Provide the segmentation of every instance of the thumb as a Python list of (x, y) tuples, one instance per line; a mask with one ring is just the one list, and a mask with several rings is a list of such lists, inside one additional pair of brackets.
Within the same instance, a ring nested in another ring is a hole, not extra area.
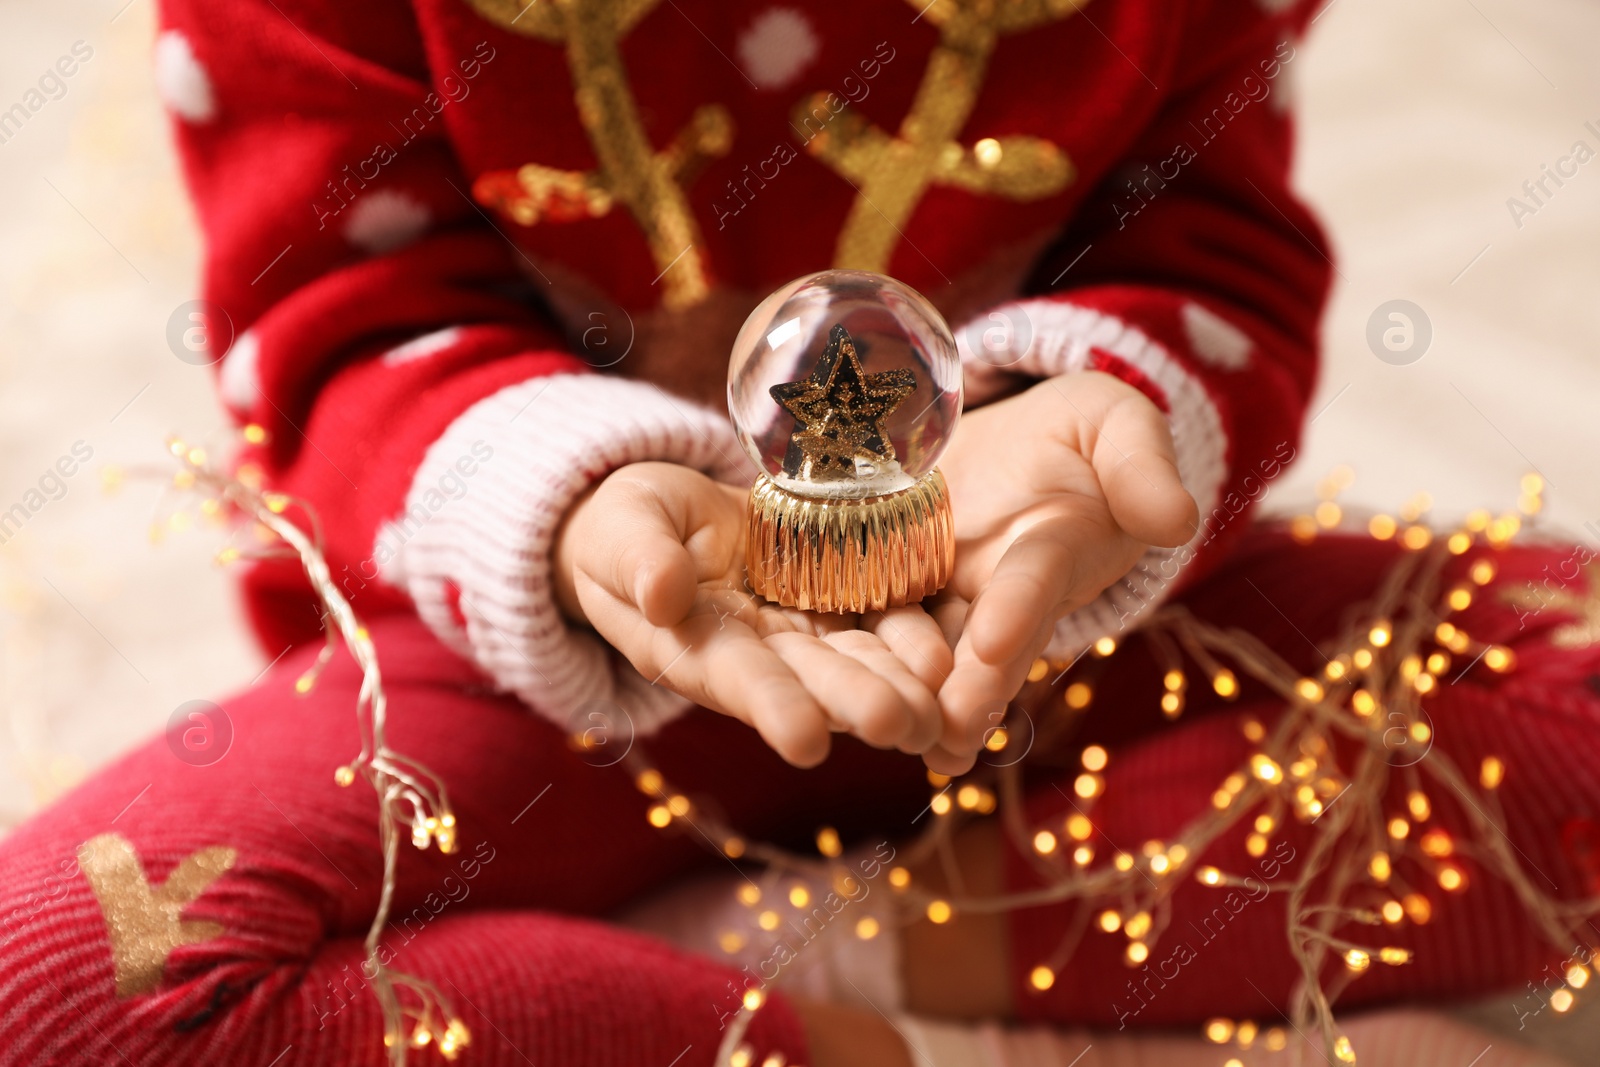
[[(670, 627), (682, 622), (692, 607), (696, 592), (697, 578), (695, 562), (685, 542), (692, 528), (693, 511), (687, 484), (673, 472), (635, 472), (623, 470), (608, 479), (604, 495), (610, 498), (583, 530), (589, 543), (582, 553), (590, 577), (615, 598), (634, 607), (653, 626)], [(688, 478), (700, 478), (695, 472), (681, 470)]]
[(1146, 544), (1173, 548), (1186, 543), (1198, 527), (1198, 506), (1183, 485), (1177, 467), (1173, 440), (1164, 414), (1141, 395), (1113, 405), (1098, 432), (1092, 463), (1114, 521), (1131, 537)]
[(646, 528), (629, 539), (617, 561), (617, 569), (622, 576), (631, 575), (631, 591), (622, 597), (634, 604), (649, 623), (658, 627), (672, 627), (683, 621), (691, 609), (696, 593), (696, 578), (694, 564), (689, 552), (681, 541), (664, 530)]

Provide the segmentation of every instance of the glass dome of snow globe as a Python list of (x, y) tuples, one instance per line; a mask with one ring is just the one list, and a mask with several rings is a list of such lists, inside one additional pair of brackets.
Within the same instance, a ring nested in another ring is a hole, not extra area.
[(752, 593), (782, 605), (825, 612), (856, 613), (915, 603), (944, 586), (954, 567), (954, 534), (949, 492), (936, 465), (955, 428), (962, 404), (961, 366), (949, 328), (928, 300), (901, 282), (873, 273), (833, 269), (798, 279), (780, 288), (753, 311), (734, 342), (728, 381), (729, 409), (741, 444), (761, 468), (747, 507), (746, 576)]
[(897, 280), (871, 272), (831, 269), (794, 280), (773, 293), (749, 315), (734, 344), (728, 376), (728, 407), (741, 444), (777, 487), (802, 497), (841, 500), (881, 496), (907, 490), (933, 471), (954, 430), (962, 404), (962, 371), (952, 334), (939, 313), (924, 296)]

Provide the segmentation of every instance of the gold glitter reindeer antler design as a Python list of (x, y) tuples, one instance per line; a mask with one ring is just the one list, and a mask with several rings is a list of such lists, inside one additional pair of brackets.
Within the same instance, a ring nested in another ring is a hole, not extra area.
[(145, 874), (132, 843), (120, 835), (108, 832), (86, 841), (78, 850), (78, 861), (101, 908), (106, 924), (114, 969), (116, 996), (125, 998), (151, 992), (159, 986), (168, 956), (178, 946), (215, 939), (224, 929), (216, 922), (183, 920), (182, 911), (235, 864), (236, 852), (232, 847), (212, 846), (185, 856), (160, 885), (152, 885)]
[(969, 149), (957, 140), (977, 100), (990, 56), (1000, 36), (1069, 17), (1089, 0), (937, 0), (925, 6), (923, 0), (907, 0), (940, 30), (940, 42), (933, 51), (912, 104), (896, 134), (887, 133), (846, 107), (830, 118), (825, 93), (814, 94), (799, 103), (792, 116), (797, 129), (804, 130), (823, 116), (823, 128), (807, 142), (807, 150), (857, 187), (858, 194), (837, 241), (834, 267), (884, 272), (897, 239), (920, 199), (932, 184), (1024, 201), (1049, 197), (1067, 187), (1075, 173), (1067, 154), (1049, 141), (1024, 135), (982, 139)]
[(665, 306), (676, 309), (700, 302), (709, 292), (708, 269), (700, 249), (700, 235), (683, 190), (708, 160), (728, 152), (733, 124), (726, 110), (718, 105), (701, 106), (668, 148), (656, 152), (646, 137), (617, 44), (659, 2), (651, 0), (467, 0), (479, 14), (508, 30), (565, 46), (578, 114), (599, 160), (597, 171), (581, 172), (528, 164), (515, 171), (486, 172), (473, 186), (477, 200), (523, 224), (603, 217), (620, 200), (642, 227), (663, 283)]

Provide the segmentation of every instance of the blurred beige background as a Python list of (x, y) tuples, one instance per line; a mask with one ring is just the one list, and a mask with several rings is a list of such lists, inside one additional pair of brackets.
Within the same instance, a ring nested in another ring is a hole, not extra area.
[[(1267, 498), (1272, 511), (1301, 511), (1330, 467), (1348, 462), (1359, 475), (1346, 500), (1391, 510), (1423, 488), (1434, 495), (1438, 517), (1515, 503), (1518, 476), (1535, 467), (1551, 482), (1543, 523), (1576, 532), (1592, 521), (1600, 538), (1600, 480), (1590, 474), (1600, 447), (1600, 322), (1594, 295), (1600, 291), (1600, 159), (1587, 165), (1518, 229), (1505, 202), (1580, 139), (1600, 150), (1600, 71), (1591, 54), (1600, 36), (1600, 8), (1575, 0), (1526, 5), (1503, 0), (1333, 0), (1289, 70), (1302, 121), (1299, 184), (1323, 215), (1337, 249), (1338, 289), (1325, 329), (1327, 360), (1300, 464)], [(17, 502), (79, 440), (95, 458), (0, 551), (0, 820), (4, 827), (134, 741), (159, 729), (177, 704), (246, 685), (266, 664), (245, 636), (228, 576), (211, 564), (216, 531), (189, 531), (152, 546), (148, 532), (160, 490), (134, 481), (109, 496), (101, 490), (100, 467), (161, 462), (165, 434), (221, 440), (225, 423), (210, 394), (206, 371), (175, 359), (164, 342), (168, 315), (196, 293), (197, 238), (150, 81), (153, 0), (8, 0), (0, 15), (0, 110), (8, 108), (80, 39), (94, 50), (66, 87), (0, 149), (0, 512)], [(1365, 342), (1369, 315), (1389, 299), (1410, 299), (1428, 314), (1434, 337), (1423, 359), (1403, 367), (1380, 362)], [(1595, 1034), (1600, 1018), (1540, 1020), (1535, 1032), (1578, 1053), (1577, 1026)], [(1515, 1021), (1505, 997), (1479, 1013), (1491, 1025)]]

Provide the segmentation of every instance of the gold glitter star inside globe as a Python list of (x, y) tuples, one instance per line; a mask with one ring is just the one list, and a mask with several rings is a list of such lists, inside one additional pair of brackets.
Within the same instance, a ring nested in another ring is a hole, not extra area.
[(772, 386), (769, 394), (797, 420), (783, 462), (784, 473), (793, 478), (818, 481), (859, 478), (858, 459), (874, 466), (896, 460), (896, 454), (883, 422), (916, 390), (916, 376), (908, 369), (894, 369), (865, 375), (852, 339), (842, 323), (833, 325), (828, 343), (808, 378)]

